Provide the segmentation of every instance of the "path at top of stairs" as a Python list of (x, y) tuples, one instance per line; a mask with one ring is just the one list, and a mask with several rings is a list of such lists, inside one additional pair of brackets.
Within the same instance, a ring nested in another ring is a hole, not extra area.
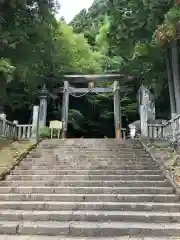
[(156, 239), (180, 239), (180, 207), (179, 196), (175, 192), (173, 188), (163, 175), (158, 165), (139, 144), (130, 140), (117, 141), (112, 139), (67, 139), (65, 140), (45, 140), (38, 145), (37, 149), (32, 151), (6, 178), (4, 181), (0, 182), (0, 240), (22, 240), (60, 240), (80, 239), (99, 240)]

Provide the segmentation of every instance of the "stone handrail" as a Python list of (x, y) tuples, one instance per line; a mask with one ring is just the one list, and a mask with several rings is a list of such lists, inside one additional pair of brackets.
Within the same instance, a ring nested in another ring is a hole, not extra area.
[(0, 117), (0, 137), (3, 137), (12, 139), (17, 138), (17, 128), (16, 124), (12, 122), (7, 120), (7, 119)]
[(26, 124), (20, 125), (18, 123), (17, 128), (17, 138), (20, 140), (29, 140), (31, 138), (32, 134), (32, 124), (28, 124), (24, 125)]
[(123, 140), (124, 139), (126, 139), (126, 133), (127, 129), (125, 128), (121, 128), (121, 132)]
[(29, 140), (31, 138), (32, 132), (32, 124), (24, 125), (20, 125), (14, 122), (12, 122), (6, 119), (7, 118), (0, 117), (0, 137), (2, 137), (12, 139), (25, 140)]
[(164, 124), (148, 124), (148, 138), (153, 139), (171, 140), (175, 140), (177, 132), (178, 134), (180, 130), (180, 114), (170, 120), (165, 122)]

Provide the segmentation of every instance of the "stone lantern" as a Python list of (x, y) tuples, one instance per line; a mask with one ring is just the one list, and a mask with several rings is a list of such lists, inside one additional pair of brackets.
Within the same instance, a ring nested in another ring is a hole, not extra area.
[(40, 129), (44, 127), (46, 125), (47, 111), (47, 100), (49, 95), (49, 91), (47, 89), (45, 84), (44, 84), (40, 92), (39, 93), (40, 104), (39, 109), (39, 127)]

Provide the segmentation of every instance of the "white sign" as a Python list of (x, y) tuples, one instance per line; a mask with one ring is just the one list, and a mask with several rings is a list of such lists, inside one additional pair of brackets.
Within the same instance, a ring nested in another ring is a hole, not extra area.
[(62, 129), (62, 122), (61, 121), (53, 120), (55, 121), (50, 121), (50, 125), (49, 128), (52, 129)]

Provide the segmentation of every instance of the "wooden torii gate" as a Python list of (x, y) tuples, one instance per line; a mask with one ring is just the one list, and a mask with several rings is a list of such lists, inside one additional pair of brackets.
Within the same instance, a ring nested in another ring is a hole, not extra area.
[[(69, 96), (72, 92), (72, 94), (79, 93), (113, 93), (114, 97), (114, 113), (115, 131), (115, 135), (116, 139), (121, 139), (121, 115), (120, 96), (120, 92), (126, 92), (130, 90), (131, 90), (131, 88), (123, 87), (120, 86), (120, 81), (122, 82), (133, 79), (131, 77), (119, 74), (106, 74), (104, 75), (64, 75), (63, 79), (64, 81), (64, 86), (61, 90), (63, 93), (62, 115), (62, 121), (63, 125), (62, 134), (62, 138), (66, 138), (67, 134), (68, 119), (69, 103)], [(103, 87), (93, 88), (94, 86), (94, 82), (99, 82), (102, 81), (109, 81), (114, 82), (112, 87)], [(88, 83), (89, 87), (87, 88), (77, 88), (71, 87), (69, 86), (69, 82), (74, 83)]]

